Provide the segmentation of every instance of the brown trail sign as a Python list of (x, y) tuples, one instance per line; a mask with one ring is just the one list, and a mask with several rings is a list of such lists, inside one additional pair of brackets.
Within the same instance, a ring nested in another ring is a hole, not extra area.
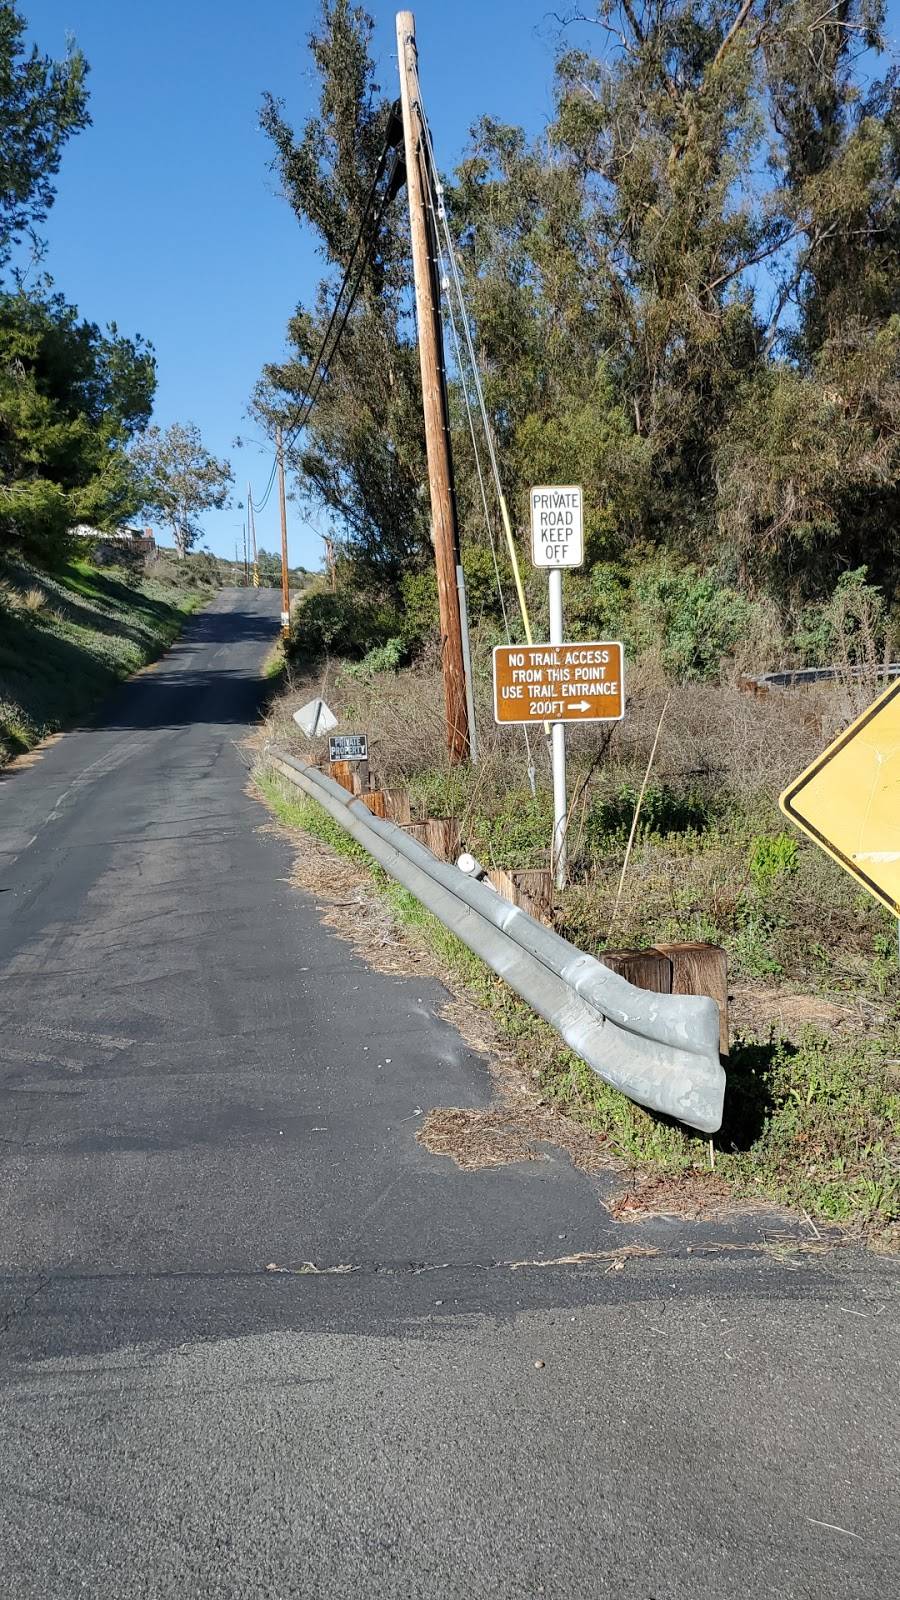
[(548, 722), (574, 723), (621, 719), (624, 714), (623, 648), (620, 642), (574, 642), (569, 643), (499, 646), (494, 649), (494, 719), (501, 724)]

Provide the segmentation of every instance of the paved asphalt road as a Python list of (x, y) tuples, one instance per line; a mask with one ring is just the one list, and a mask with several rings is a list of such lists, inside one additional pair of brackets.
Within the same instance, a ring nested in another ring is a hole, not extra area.
[[(374, 974), (318, 922), (315, 906), (287, 884), (291, 853), (250, 794), (239, 744), (259, 698), (259, 667), (276, 628), (277, 595), (229, 591), (193, 623), (178, 648), (114, 697), (100, 723), (54, 743), (33, 766), (0, 781), (0, 1592), (12, 1600), (358, 1597), (612, 1597), (639, 1600), (881, 1600), (900, 1591), (897, 1274), (892, 1264), (843, 1252), (788, 1261), (745, 1245), (755, 1234), (666, 1221), (624, 1229), (609, 1222), (597, 1187), (556, 1154), (524, 1166), (466, 1175), (414, 1142), (423, 1108), (487, 1103), (486, 1066), (438, 1016), (438, 985)], [(635, 1243), (656, 1248), (655, 1256), (554, 1267), (553, 1258)]]

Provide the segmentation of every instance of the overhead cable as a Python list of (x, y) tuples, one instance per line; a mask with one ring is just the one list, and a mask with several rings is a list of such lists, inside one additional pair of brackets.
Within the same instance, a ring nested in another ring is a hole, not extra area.
[(444, 236), (473, 376), (497, 496), (526, 639), (530, 645), (533, 641), (532, 629), (507, 505), (500, 476), (492, 428), (487, 411), (456, 252), (444, 202), (444, 191), (438, 174), (433, 144), (423, 102), (416, 61), (412, 64), (417, 96), (416, 106), (427, 156), (426, 168), (434, 194), (435, 211)]
[[(385, 212), (397, 192), (399, 171), (403, 166), (402, 158), (395, 154), (390, 176), (373, 227), (372, 233), (333, 338), (332, 344), (326, 360), (322, 359), (327, 336), (320, 350), (313, 368), (313, 376), (299, 407), (306, 407), (293, 424), (291, 435), (284, 445), (286, 450), (292, 447), (309, 418), (323, 384), (328, 375), (329, 368), (356, 300), (379, 228)], [(335, 320), (333, 312), (329, 330)]]
[[(322, 377), (316, 384), (316, 378), (334, 328), (376, 196), (379, 184), (384, 175), (390, 153), (394, 151), (394, 159), (388, 183), (366, 247), (362, 265), (352, 288), (350, 299), (336, 331), (329, 359), (333, 356), (353, 305), (387, 205), (394, 197), (398, 188), (398, 166), (402, 168), (402, 160), (398, 161), (397, 148), (402, 138), (402, 120), (398, 104), (392, 106), (386, 131), (384, 144), (368, 194), (354, 243), (332, 310), (330, 318), (310, 372), (310, 377), (303, 395), (286, 421), (290, 434), (284, 445), (285, 451), (291, 448), (308, 419), (321, 385)], [(274, 486), (277, 470), (277, 455), (263, 494), (256, 507), (260, 511), (265, 508)], [(315, 383), (315, 393), (310, 396)]]
[[(486, 489), (469, 390), (467, 371), (457, 327), (457, 320), (452, 300), (449, 296), (445, 301), (459, 379), (465, 406), (486, 530), (488, 537), (507, 645), (512, 643), (509, 621), (498, 559), (493, 525), (488, 505)], [(424, 187), (432, 217), (433, 238), (442, 290), (450, 290), (450, 281), (445, 269), (445, 258), (436, 216), (436, 198), (430, 180)], [(527, 774), (532, 795), (536, 788), (536, 769), (527, 725), (521, 724), (527, 753)], [(472, 364), (477, 384), (478, 374), (473, 359)], [(466, 321), (465, 307), (461, 317)], [(474, 355), (469, 339), (469, 352)]]

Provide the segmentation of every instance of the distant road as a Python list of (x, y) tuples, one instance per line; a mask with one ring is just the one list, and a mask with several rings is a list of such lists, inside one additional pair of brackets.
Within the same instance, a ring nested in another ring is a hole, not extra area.
[(214, 1600), (522, 1597), (632, 1600), (881, 1600), (900, 1591), (897, 1265), (849, 1252), (787, 1259), (759, 1246), (767, 1218), (718, 1228), (668, 1219), (623, 1229), (600, 1206), (603, 1185), (577, 1174), (557, 1151), (520, 1166), (467, 1174), (415, 1143), (423, 1112), (434, 1105), (484, 1106), (491, 1092), (485, 1064), (437, 1014), (445, 997), (436, 982), (375, 974), (320, 923), (316, 905), (289, 885), (293, 851), (249, 792), (241, 740), (259, 705), (261, 664), (278, 628), (276, 592), (224, 591), (164, 660), (119, 691), (98, 723), (52, 744), (31, 767), (0, 780), (0, 1575), (9, 1600)]

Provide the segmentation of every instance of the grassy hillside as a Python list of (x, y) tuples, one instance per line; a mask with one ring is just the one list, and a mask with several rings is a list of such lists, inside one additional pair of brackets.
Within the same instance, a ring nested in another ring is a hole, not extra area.
[(68, 726), (88, 713), (114, 685), (162, 652), (177, 637), (187, 617), (205, 603), (212, 589), (194, 570), (189, 557), (185, 565), (159, 562), (150, 576), (142, 577), (120, 568), (95, 568), (87, 560), (75, 559), (51, 574), (16, 561), (0, 564), (0, 766), (52, 733)]

